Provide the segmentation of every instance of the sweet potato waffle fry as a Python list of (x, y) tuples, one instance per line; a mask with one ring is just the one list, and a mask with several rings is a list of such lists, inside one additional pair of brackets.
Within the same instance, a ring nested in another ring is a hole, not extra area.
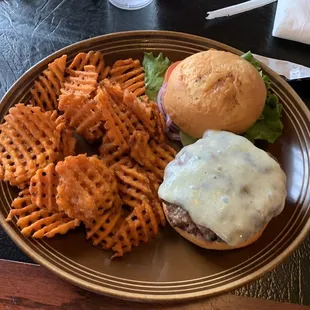
[(126, 141), (128, 140), (130, 135), (130, 131), (134, 130), (134, 128), (128, 119), (123, 114), (120, 107), (115, 104), (112, 99), (104, 88), (101, 88), (98, 93), (95, 99), (98, 103), (102, 112), (102, 116), (104, 119), (104, 127), (106, 131), (106, 135), (111, 143), (115, 146), (119, 147), (122, 149), (128, 149), (128, 145)]
[[(117, 85), (113, 85), (110, 81), (104, 80), (101, 84), (102, 88), (98, 92), (95, 99), (99, 103), (105, 119), (106, 136), (108, 137), (108, 141), (117, 147), (117, 151), (124, 151), (128, 149), (128, 143), (131, 136), (137, 129), (143, 131), (149, 131), (154, 136), (157, 130), (157, 124), (155, 119), (151, 119), (154, 115), (153, 110), (153, 106), (148, 107), (145, 103), (140, 102), (135, 96), (127, 91), (124, 92), (119, 89)], [(161, 132), (163, 135), (163, 127)]]
[(149, 135), (145, 132), (135, 131), (130, 139), (129, 143), (131, 148), (130, 155), (142, 166), (148, 171), (152, 172), (160, 180), (162, 180), (164, 174), (164, 170), (167, 164), (175, 157), (176, 151), (166, 143), (158, 144), (154, 141), (149, 141)]
[[(165, 133), (165, 121), (158, 108), (145, 94), (144, 71), (139, 60), (128, 59), (115, 62), (111, 69), (105, 64), (103, 56), (100, 52), (92, 51), (76, 55), (72, 62), (66, 67), (67, 56), (62, 56), (51, 63), (38, 79), (31, 90), (31, 101), (36, 107), (19, 104), (9, 111), (4, 124), (0, 125), (0, 179), (24, 189), (14, 201), (7, 220), (17, 217), (17, 224), (24, 236), (36, 238), (52, 237), (58, 234), (63, 234), (83, 223), (86, 229), (86, 238), (96, 246), (100, 245), (105, 249), (111, 249), (115, 252), (113, 257), (119, 257), (157, 236), (160, 226), (164, 226), (166, 221), (157, 192), (163, 177), (165, 166), (175, 157), (175, 151), (166, 144)], [(92, 151), (99, 151), (100, 157), (83, 154), (75, 155), (78, 134), (92, 144)]]
[(74, 94), (80, 96), (84, 96), (87, 98), (91, 98), (95, 91), (97, 86), (98, 74), (96, 71), (96, 67), (91, 65), (84, 66), (84, 71), (78, 71), (70, 69), (67, 69), (66, 72), (69, 76), (65, 78), (62, 88), (60, 89), (61, 93), (60, 99), (62, 95)]
[(144, 102), (139, 100), (135, 95), (127, 90), (124, 91), (123, 101), (126, 107), (134, 113), (138, 120), (140, 120), (143, 126), (151, 135), (155, 133), (155, 124), (154, 120), (150, 119), (152, 118), (152, 107)]
[(128, 91), (125, 90), (123, 100), (128, 109), (132, 111), (136, 116), (138, 120), (142, 123), (144, 129), (150, 134), (151, 138), (160, 143), (164, 143), (166, 139), (164, 134), (166, 125), (165, 126), (165, 121), (163, 115), (159, 111), (157, 104), (155, 102), (143, 99), (138, 98)]
[(27, 237), (31, 237), (41, 239), (44, 237), (52, 238), (57, 234), (66, 234), (68, 231), (77, 227), (81, 224), (79, 220), (69, 218), (64, 212), (51, 213), (46, 209), (40, 209), (39, 207), (32, 203), (30, 194), (29, 189), (25, 189), (19, 193), (18, 197), (12, 202), (12, 209), (7, 217), (6, 221), (12, 220), (13, 216), (18, 216), (17, 225), (21, 230), (22, 234)]
[(133, 159), (139, 163), (139, 164), (155, 174), (157, 178), (162, 179), (163, 177), (164, 171), (158, 166), (157, 159), (151, 148), (149, 144), (149, 134), (145, 132), (139, 131), (135, 131), (131, 138), (129, 142), (130, 148), (130, 154)]
[(144, 71), (139, 60), (134, 60), (131, 58), (123, 60), (119, 60), (114, 63), (109, 73), (111, 80), (115, 81), (121, 85), (123, 89), (127, 89), (132, 92), (137, 96), (142, 96), (145, 92)]
[(31, 195), (31, 199), (33, 204), (37, 206), (41, 209), (46, 209), (50, 212), (60, 212), (56, 202), (56, 198), (58, 181), (58, 176), (55, 170), (55, 165), (52, 163), (45, 167), (37, 170), (36, 174), (31, 178), (30, 183), (29, 191)]
[(146, 198), (153, 199), (153, 194), (150, 186), (150, 182), (147, 176), (137, 167), (128, 167), (124, 165), (121, 165), (115, 169), (115, 173), (118, 179), (118, 189), (122, 199), (124, 203), (133, 209), (142, 203), (142, 200)]
[(95, 67), (96, 74), (97, 72), (98, 74), (99, 80), (106, 78), (110, 70), (110, 66), (105, 66), (105, 63), (104, 58), (101, 52), (97, 51), (90, 51), (87, 53), (81, 53), (77, 54), (71, 63), (68, 68), (74, 70), (81, 71), (83, 70), (85, 66), (91, 65)]
[(99, 139), (103, 136), (103, 124), (102, 113), (97, 104), (94, 100), (89, 100), (83, 96), (74, 95), (74, 94), (61, 96), (59, 104), (59, 110), (65, 112), (62, 116), (67, 123), (69, 127), (76, 129), (76, 132), (82, 136), (86, 139), (91, 142), (95, 141)]
[(105, 211), (103, 215), (89, 223), (86, 224), (87, 238), (88, 240), (91, 239), (94, 246), (101, 244), (104, 249), (111, 249), (115, 245), (116, 241), (115, 235), (118, 230), (124, 221), (125, 219), (124, 212), (121, 207), (122, 203), (121, 199), (118, 196), (112, 209)]
[(56, 119), (57, 129), (60, 133), (60, 154), (59, 159), (62, 160), (66, 157), (71, 155), (75, 155), (76, 140), (73, 136), (73, 130), (67, 126), (66, 120), (65, 119), (63, 114)]
[(156, 103), (139, 99), (127, 90), (122, 91), (119, 86), (112, 83), (106, 79), (102, 81), (101, 85), (107, 92), (113, 100), (110, 100), (110, 105), (119, 118), (126, 127), (129, 135), (132, 135), (134, 130), (147, 131), (151, 137), (159, 143), (165, 142), (165, 137), (164, 133), (165, 129), (165, 122), (157, 107)]
[(60, 134), (56, 127), (56, 112), (42, 112), (39, 107), (26, 106), (22, 104), (18, 104), (9, 110), (9, 114), (5, 116), (5, 122), (0, 127), (0, 163), (1, 167), (0, 172), (0, 176), (2, 180), (7, 181), (12, 185), (18, 186), (23, 184), (28, 181), (35, 174), (36, 170), (45, 166), (49, 163), (58, 161), (59, 156)]
[(141, 205), (144, 200), (150, 201), (155, 210), (156, 215), (158, 215), (160, 222), (163, 226), (165, 223), (165, 218), (162, 209), (161, 205), (160, 200), (157, 193), (159, 184), (157, 179), (155, 175), (151, 173), (143, 171), (143, 168), (136, 164), (135, 166), (127, 165), (121, 165), (115, 168), (115, 173), (118, 179), (118, 189), (124, 203), (125, 204), (133, 209), (139, 205)]
[(63, 162), (59, 162), (56, 167), (56, 171), (59, 176), (59, 184), (57, 188), (57, 193), (56, 200), (60, 210), (64, 211), (69, 217), (76, 218), (84, 222), (89, 222), (101, 216), (104, 212), (112, 207), (117, 195), (117, 185), (116, 180), (113, 174), (101, 160), (95, 157), (88, 157), (85, 155), (79, 155), (77, 156), (68, 156)]
[(126, 253), (131, 251), (133, 246), (136, 247), (142, 243), (146, 243), (151, 239), (156, 237), (158, 233), (159, 229), (159, 223), (158, 218), (154, 212), (153, 208), (148, 201), (143, 201), (140, 205), (135, 208), (131, 214), (127, 216), (126, 220), (117, 232), (116, 237), (117, 241), (112, 249), (116, 252), (111, 258), (120, 257)]
[(121, 86), (120, 84), (113, 82), (110, 79), (106, 78), (107, 79), (102, 80), (99, 84), (100, 87), (104, 87), (117, 105), (123, 106), (123, 101), (122, 103), (124, 91)]
[(30, 104), (38, 106), (44, 111), (57, 109), (58, 105), (58, 96), (60, 95), (61, 83), (64, 82), (64, 75), (66, 67), (67, 56), (64, 55), (49, 64), (47, 69), (43, 71), (43, 72), (35, 82), (33, 87), (30, 91), (31, 95)]
[(121, 149), (113, 145), (109, 140), (107, 136), (103, 137), (103, 142), (99, 148), (100, 155), (102, 159), (102, 160), (107, 166), (108, 167), (113, 170), (115, 167), (121, 164), (129, 165), (134, 166), (133, 162), (124, 149)]
[(130, 135), (132, 134), (134, 130), (145, 130), (142, 124), (131, 109), (128, 108), (124, 102), (124, 91), (120, 88), (119, 84), (113, 84), (110, 80), (106, 79), (101, 82), (101, 87), (104, 87), (107, 92), (113, 100), (111, 101), (112, 107), (122, 121), (125, 125)]
[(149, 103), (152, 109), (152, 116), (154, 120), (155, 124), (155, 134), (152, 135), (152, 137), (156, 142), (161, 144), (166, 142), (165, 132), (166, 126), (165, 120), (164, 117), (159, 111), (157, 104), (155, 102), (151, 102)]
[(127, 217), (123, 225), (118, 231), (116, 235), (117, 242), (113, 249), (116, 253), (113, 257), (121, 256), (125, 253), (131, 251), (132, 246), (137, 246), (141, 243), (145, 243), (150, 239), (156, 236), (160, 225), (164, 227), (166, 220), (162, 208), (161, 203), (158, 197), (156, 189), (157, 185), (151, 185), (155, 178), (152, 174), (145, 172), (140, 166), (132, 167), (128, 167), (124, 165), (121, 165), (115, 169), (115, 173), (118, 179), (118, 189), (124, 204), (130, 207), (133, 211)]
[(176, 153), (175, 149), (170, 146), (166, 143), (158, 144), (153, 140), (154, 141), (150, 141), (150, 146), (153, 153), (156, 158), (156, 164), (158, 167), (159, 168), (164, 171), (169, 162), (173, 160), (176, 154)]
[(123, 100), (128, 109), (129, 109), (135, 114), (137, 118), (142, 124), (144, 129), (150, 134), (151, 138), (159, 143), (163, 143), (166, 141), (164, 132), (166, 127), (164, 117), (159, 111), (157, 104), (153, 101), (149, 101), (141, 100), (133, 95), (133, 94), (125, 90)]

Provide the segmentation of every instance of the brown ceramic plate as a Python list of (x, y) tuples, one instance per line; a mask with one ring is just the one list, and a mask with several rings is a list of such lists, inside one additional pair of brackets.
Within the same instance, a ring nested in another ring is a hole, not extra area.
[[(95, 292), (126, 299), (145, 301), (161, 301), (182, 300), (217, 294), (233, 289), (255, 279), (281, 262), (302, 242), (310, 228), (309, 158), (310, 128), (310, 116), (307, 108), (292, 88), (270, 69), (262, 66), (271, 79), (273, 91), (277, 94), (284, 106), (284, 134), (274, 145), (269, 145), (267, 150), (278, 159), (287, 175), (287, 184), (288, 196), (284, 212), (270, 223), (260, 239), (254, 244), (243, 249), (225, 252), (203, 250), (186, 241), (168, 226), (158, 239), (145, 246), (140, 246), (122, 259), (110, 260), (111, 253), (92, 246), (91, 242), (86, 242), (83, 229), (49, 240), (40, 241), (23, 238), (15, 223), (6, 223), (4, 220), (9, 212), (12, 199), (16, 196), (17, 191), (4, 183), (0, 183), (0, 221), (4, 229), (16, 244), (31, 258), (63, 278), (81, 287)], [(227, 50), (240, 55), (240, 52), (223, 44), (203, 38), (180, 33), (151, 31), (141, 31), (111, 34), (94, 38), (72, 45), (57, 52), (40, 62), (23, 75), (6, 94), (2, 101), (0, 113), (0, 122), (11, 106), (26, 99), (29, 90), (35, 79), (53, 59), (67, 53), (69, 62), (77, 52), (93, 50), (103, 51), (108, 63), (121, 58), (136, 57), (142, 58), (144, 51), (162, 52), (173, 61), (180, 60), (193, 53), (212, 48)]]

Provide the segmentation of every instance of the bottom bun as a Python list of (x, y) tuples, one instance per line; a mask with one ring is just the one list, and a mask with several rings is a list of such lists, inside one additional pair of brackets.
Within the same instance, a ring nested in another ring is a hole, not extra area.
[(246, 241), (237, 245), (238, 246), (231, 246), (229, 245), (225, 242), (211, 241), (207, 241), (201, 238), (197, 237), (192, 234), (188, 233), (182, 229), (173, 226), (170, 221), (169, 218), (167, 209), (165, 203), (163, 203), (163, 209), (166, 216), (167, 220), (170, 225), (174, 229), (183, 237), (189, 241), (200, 247), (207, 249), (214, 250), (231, 250), (245, 247), (253, 243), (259, 239), (267, 225), (265, 225), (263, 229), (259, 232), (252, 236)]

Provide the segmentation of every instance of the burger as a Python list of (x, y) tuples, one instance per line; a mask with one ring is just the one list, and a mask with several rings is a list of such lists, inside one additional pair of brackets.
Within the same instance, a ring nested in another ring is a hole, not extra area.
[(244, 137), (227, 131), (207, 130), (201, 139), (196, 142), (181, 149), (174, 160), (169, 163), (165, 169), (164, 180), (160, 186), (158, 193), (163, 202), (164, 212), (169, 223), (180, 235), (197, 245), (206, 249), (221, 250), (226, 250), (244, 247), (256, 241), (261, 235), (270, 220), (280, 214), (284, 208), (286, 196), (286, 176), (278, 163), (266, 152), (258, 148)]
[(168, 118), (168, 127), (170, 122), (174, 127), (190, 136), (194, 138), (201, 138), (204, 132), (209, 129), (218, 130), (223, 130), (239, 134), (246, 132), (257, 120), (261, 114), (265, 104), (267, 92), (263, 79), (255, 67), (243, 58), (229, 52), (214, 50), (208, 50), (208, 51), (197, 53), (187, 58), (180, 62), (175, 63), (167, 70), (165, 78), (166, 82), (160, 91), (158, 101), (161, 105), (162, 111)]
[(224, 250), (239, 248), (249, 245), (259, 238), (271, 219), (281, 213), (285, 205), (286, 193), (286, 176), (277, 161), (269, 154), (258, 148), (241, 134), (247, 132), (258, 120), (262, 114), (265, 105), (267, 94), (266, 86), (257, 68), (243, 58), (225, 51), (210, 50), (195, 54), (169, 67), (166, 73), (165, 82), (158, 95), (158, 103), (165, 116), (168, 127), (177, 137), (183, 133), (197, 142), (184, 147), (166, 168), (163, 182), (160, 186), (158, 193), (163, 202), (163, 206), (166, 217), (171, 226), (181, 235), (198, 246), (209, 249)]

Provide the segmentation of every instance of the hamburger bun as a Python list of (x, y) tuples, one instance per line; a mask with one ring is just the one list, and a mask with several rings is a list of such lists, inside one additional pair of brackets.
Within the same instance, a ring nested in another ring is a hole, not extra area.
[(229, 245), (225, 242), (211, 241), (207, 241), (194, 235), (187, 232), (177, 227), (173, 226), (169, 219), (167, 208), (165, 203), (163, 203), (163, 209), (167, 220), (171, 227), (183, 237), (189, 241), (202, 248), (208, 249), (211, 250), (231, 250), (245, 247), (253, 243), (259, 239), (267, 225), (265, 225), (263, 229), (249, 238), (248, 240), (233, 247)]
[(207, 129), (224, 130), (239, 134), (246, 132), (256, 121), (262, 113), (266, 98), (266, 88), (262, 78), (254, 66), (247, 61), (236, 55), (229, 52), (210, 50), (195, 54), (187, 58), (178, 64), (172, 72), (168, 80), (166, 92), (164, 96), (163, 103), (166, 110), (172, 121), (183, 131), (193, 137), (200, 138)]

